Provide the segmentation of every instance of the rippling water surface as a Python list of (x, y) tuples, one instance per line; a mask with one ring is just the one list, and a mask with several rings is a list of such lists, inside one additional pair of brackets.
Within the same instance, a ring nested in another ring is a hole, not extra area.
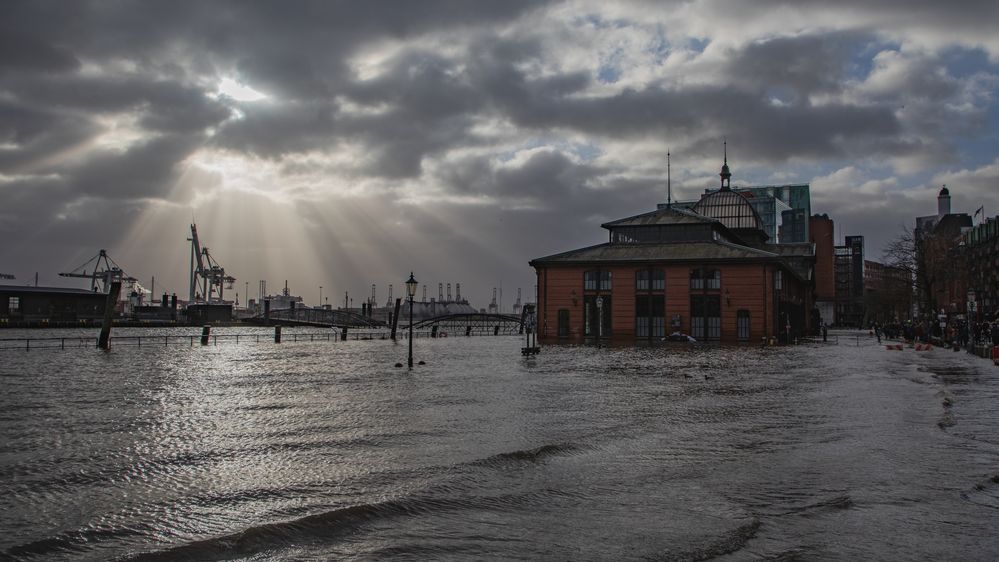
[(523, 359), (520, 338), (492, 337), (416, 340), (417, 359), (428, 362), (410, 373), (393, 365), (406, 359), (405, 341), (291, 342), (282, 343), (116, 346), (109, 354), (90, 349), (0, 351), (0, 554), (13, 559), (473, 559), (982, 559), (999, 559), (999, 370), (985, 360), (944, 350), (891, 352), (852, 337), (838, 345), (770, 349), (546, 347), (538, 358)]

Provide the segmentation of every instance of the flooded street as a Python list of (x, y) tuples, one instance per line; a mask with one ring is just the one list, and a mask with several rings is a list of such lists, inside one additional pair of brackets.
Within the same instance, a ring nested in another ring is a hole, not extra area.
[(838, 344), (781, 348), (673, 347), (635, 348), (545, 347), (538, 358), (523, 359), (520, 338), (492, 337), (415, 340), (416, 359), (428, 362), (410, 372), (392, 366), (406, 360), (406, 342), (374, 341), (125, 346), (104, 353), (93, 350), (2, 350), (0, 410), (0, 553), (9, 559), (380, 559), (729, 560), (790, 559), (891, 560), (928, 559), (995, 560), (999, 555), (999, 367), (967, 353), (892, 351), (851, 334)]

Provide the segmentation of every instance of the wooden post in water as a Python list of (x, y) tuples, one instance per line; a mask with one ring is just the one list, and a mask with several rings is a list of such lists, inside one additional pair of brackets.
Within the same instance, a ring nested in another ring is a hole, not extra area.
[(394, 311), (392, 320), (391, 337), (392, 341), (396, 341), (396, 337), (398, 321), (399, 314), (401, 303), (402, 298), (397, 298), (395, 302)]
[(200, 341), (201, 345), (205, 346), (209, 344), (211, 327), (208, 325), (204, 325), (202, 330), (201, 337)]
[(282, 334), (282, 330), (280, 325), (276, 325), (275, 327), (274, 338), (274, 342), (279, 344), (280, 342), (281, 344)]
[(98, 349), (110, 350), (110, 338), (113, 319), (116, 304), (118, 300), (121, 288), (121, 281), (115, 281), (111, 283), (106, 300), (102, 327), (98, 342)]

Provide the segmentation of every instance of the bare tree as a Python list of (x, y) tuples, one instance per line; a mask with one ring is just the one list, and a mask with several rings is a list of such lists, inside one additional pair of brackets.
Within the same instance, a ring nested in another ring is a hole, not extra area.
[(906, 226), (899, 235), (890, 241), (883, 252), (882, 259), (885, 264), (907, 272), (913, 283), (910, 289), (914, 292), (923, 314), (935, 314), (939, 307), (939, 301), (944, 292), (955, 283), (960, 283), (960, 277), (965, 273), (965, 268), (961, 266), (962, 254), (956, 241), (946, 233), (914, 231)]

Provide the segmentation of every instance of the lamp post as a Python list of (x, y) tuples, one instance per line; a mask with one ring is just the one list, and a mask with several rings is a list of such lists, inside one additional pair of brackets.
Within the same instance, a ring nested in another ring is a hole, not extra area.
[(405, 283), (409, 300), (409, 344), (408, 367), (411, 371), (413, 367), (413, 303), (418, 283), (411, 272), (409, 279)]
[(319, 286), (319, 302), (320, 308), (322, 308), (323, 302), (322, 292), (323, 286)]

